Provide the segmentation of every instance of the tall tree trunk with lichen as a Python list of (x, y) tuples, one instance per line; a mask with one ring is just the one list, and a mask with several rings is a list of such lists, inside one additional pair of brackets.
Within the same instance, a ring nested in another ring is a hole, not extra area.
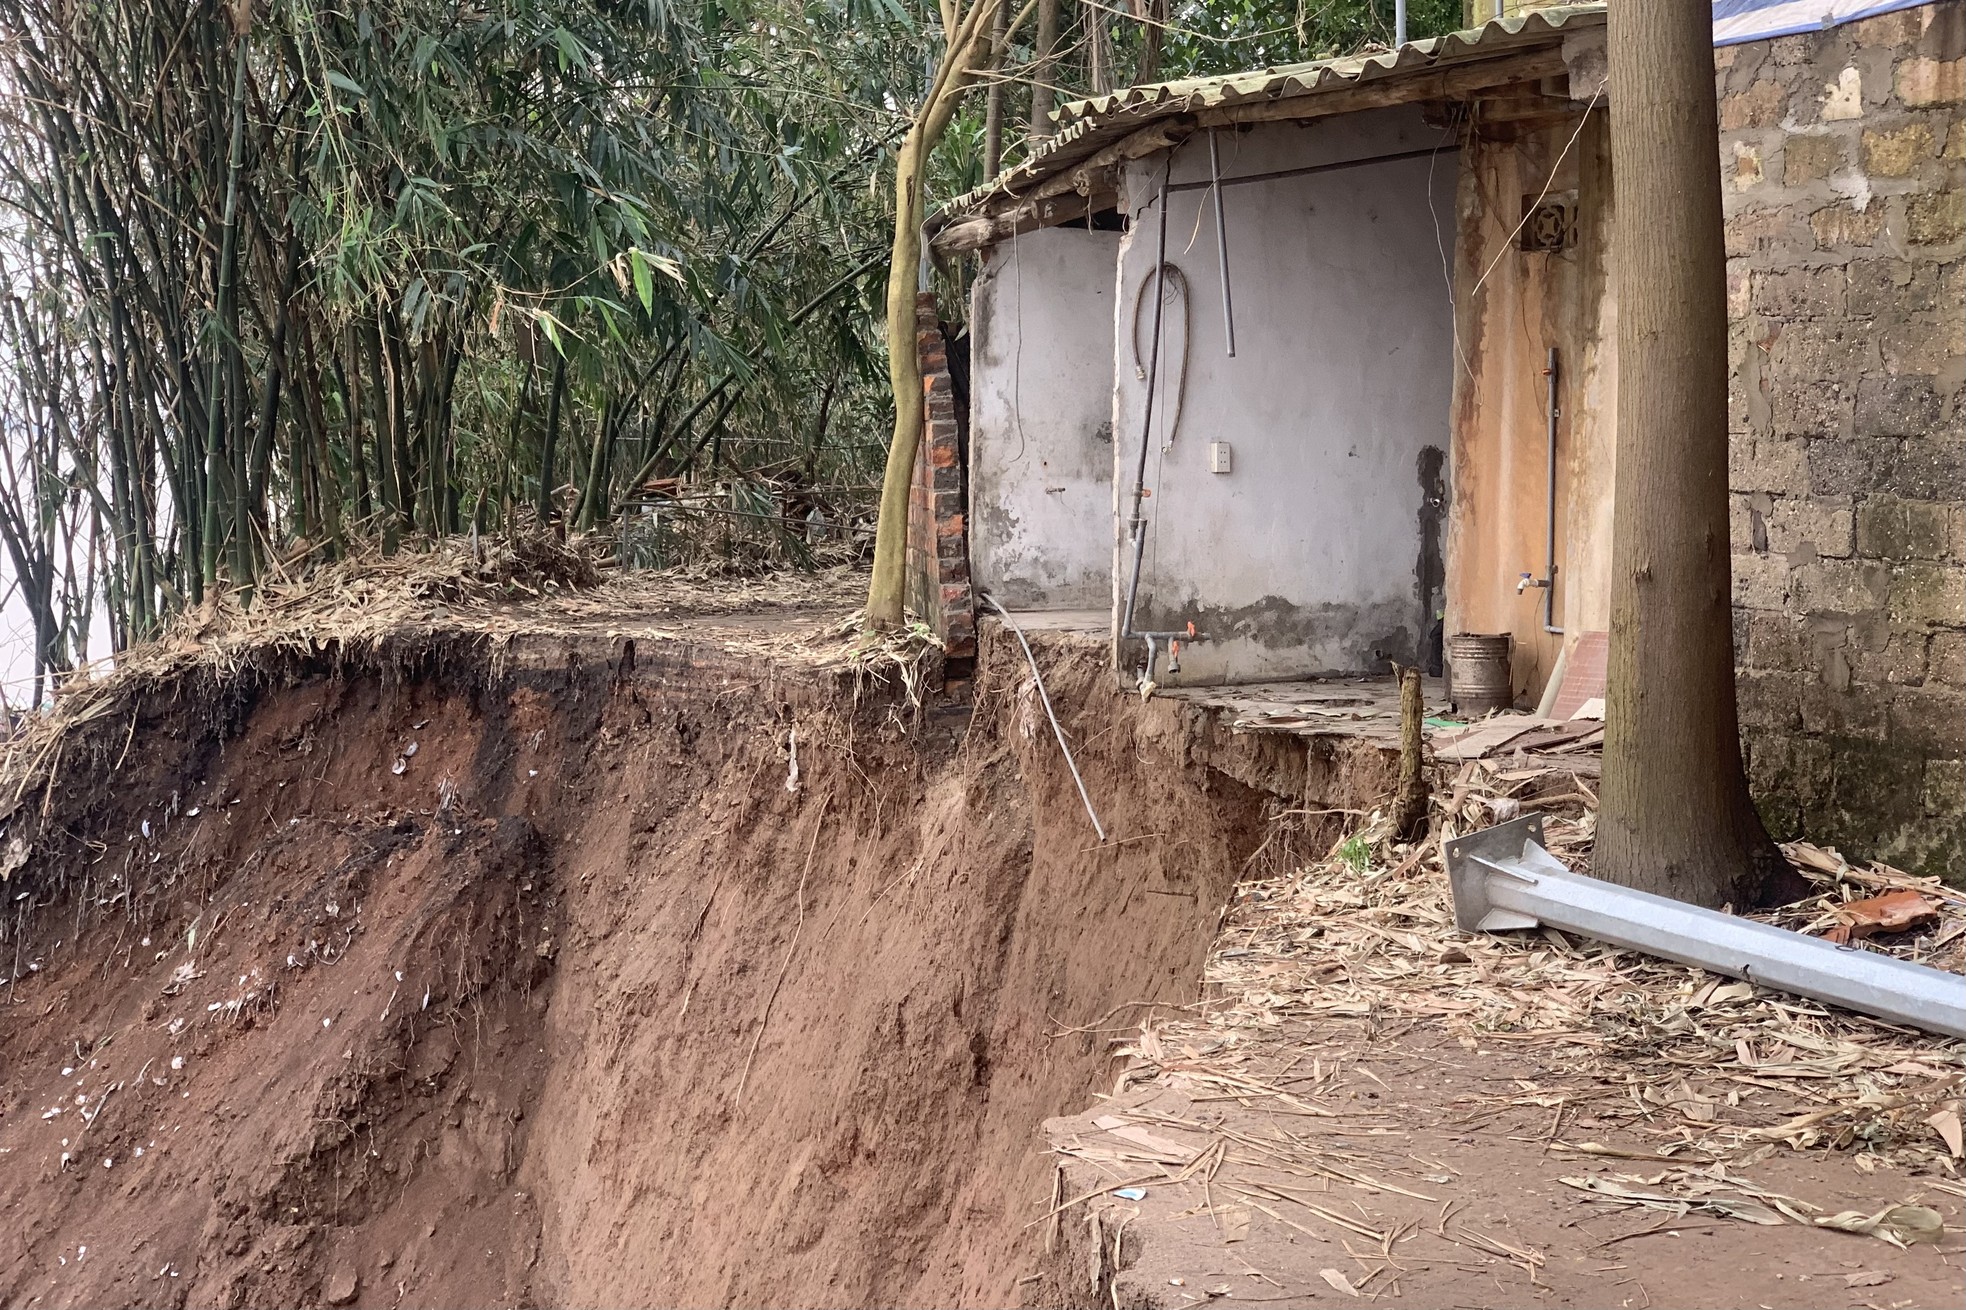
[(1620, 0), (1611, 11), (1609, 34), (1611, 137), (1619, 208), (1647, 220), (1623, 225), (1613, 260), (1619, 303), (1617, 335), (1619, 404), (1614, 505), (1612, 606), (1602, 798), (1592, 871), (1610, 881), (1709, 906), (1764, 904), (1799, 891), (1798, 881), (1767, 832), (1748, 795), (1739, 740), (1732, 639), (1727, 428), (1727, 330), (1722, 200), (1713, 141), (1717, 134), (1710, 10), (1705, 0)]
[[(922, 105), (901, 144), (896, 160), (894, 228), (886, 293), (886, 340), (895, 418), (885, 466), (876, 530), (873, 566), (863, 623), (868, 632), (892, 629), (903, 623), (910, 482), (924, 422), (924, 399), (916, 342), (916, 305), (925, 199), (923, 176), (928, 157), (945, 132), (965, 92), (998, 46), (988, 34), (1001, 0), (977, 0), (967, 12), (960, 12), (951, 0), (942, 9), (948, 45)], [(1008, 25), (1003, 47), (1030, 7)]]

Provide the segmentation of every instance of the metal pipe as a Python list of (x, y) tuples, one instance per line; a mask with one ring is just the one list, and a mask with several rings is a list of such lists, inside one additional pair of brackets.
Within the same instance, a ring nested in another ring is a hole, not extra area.
[(1520, 573), (1517, 589), (1518, 596), (1530, 587), (1541, 588), (1544, 594), (1542, 628), (1545, 633), (1561, 635), (1564, 629), (1554, 624), (1554, 584), (1556, 569), (1556, 492), (1557, 470), (1556, 453), (1558, 410), (1558, 352), (1553, 346), (1549, 351), (1544, 375), (1547, 381), (1546, 424), (1546, 563), (1543, 575), (1539, 578), (1527, 572)]
[(1407, 42), (1408, 22), (1408, 5), (1407, 0), (1396, 0), (1395, 7), (1395, 48), (1402, 46)]
[(1207, 635), (1196, 630), (1195, 626), (1191, 621), (1184, 630), (1166, 631), (1142, 631), (1130, 633), (1130, 637), (1144, 640), (1146, 657), (1141, 677), (1142, 683), (1153, 682), (1155, 669), (1159, 661), (1160, 643), (1166, 642), (1169, 657), (1168, 670), (1170, 674), (1179, 672), (1180, 645), (1184, 641), (1192, 643), (1208, 641)]
[(1217, 131), (1211, 129), (1208, 135), (1212, 193), (1218, 241), (1218, 261), (1225, 329), (1226, 353), (1231, 359), (1236, 355), (1232, 307), (1231, 288), (1224, 218), (1224, 207), (1220, 177)]
[(1187, 182), (1169, 185), (1166, 189), (1172, 193), (1266, 182), (1418, 158), (1432, 159), (1443, 154), (1457, 154), (1460, 148), (1457, 143), (1447, 142), (1438, 146), (1233, 177)]
[(1546, 559), (1546, 567), (1544, 575), (1544, 610), (1543, 629), (1545, 633), (1561, 635), (1564, 629), (1554, 624), (1554, 584), (1556, 569), (1556, 539), (1557, 435), (1559, 412), (1558, 385), (1558, 350), (1553, 346), (1548, 349), (1546, 373), (1547, 383), (1546, 420), (1547, 428)]
[(1458, 927), (1469, 933), (1550, 926), (1940, 1034), (1966, 1039), (1966, 977), (1721, 913), (1573, 873), (1543, 848), (1542, 815), (1531, 815), (1446, 843), (1447, 861)]
[[(1159, 191), (1158, 203), (1159, 215), (1155, 279), (1155, 305), (1143, 410), (1142, 434), (1129, 522), (1133, 543), (1132, 569), (1119, 637), (1121, 641), (1131, 636), (1143, 561), (1145, 520), (1142, 511), (1145, 494), (1144, 484), (1152, 437), (1153, 412), (1162, 337), (1164, 301), (1164, 275), (1168, 229), (1168, 176), (1172, 170), (1171, 153)], [(1115, 662), (1120, 658), (1116, 643)]]
[(1495, 0), (1493, 15), (1494, 19), (1500, 21), (1505, 15), (1505, 0)]

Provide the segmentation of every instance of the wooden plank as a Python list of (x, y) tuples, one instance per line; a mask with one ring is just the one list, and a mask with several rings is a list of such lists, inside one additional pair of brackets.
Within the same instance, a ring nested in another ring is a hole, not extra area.
[(1117, 206), (1119, 199), (1116, 191), (1104, 188), (1083, 196), (1070, 192), (1030, 203), (995, 217), (975, 217), (955, 220), (931, 238), (936, 251), (952, 253), (974, 250), (1019, 233), (1062, 224)]
[(1195, 124), (1186, 115), (1170, 119), (1164, 119), (1137, 131), (1096, 152), (1074, 167), (1049, 179), (1029, 193), (1031, 199), (1040, 200), (1071, 191), (1083, 195), (1102, 188), (1098, 185), (1101, 175), (1119, 165), (1177, 145), (1193, 132)]

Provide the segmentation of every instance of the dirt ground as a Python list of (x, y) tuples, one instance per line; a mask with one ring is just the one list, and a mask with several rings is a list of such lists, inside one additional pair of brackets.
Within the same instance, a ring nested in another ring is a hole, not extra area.
[[(1404, 846), (1376, 815), (1324, 857), (1280, 878), (1241, 882), (1205, 971), (1205, 998), (1184, 1008), (1131, 1009), (1091, 1020), (1125, 1062), (1097, 1108), (1047, 1125), (1057, 1167), (1044, 1243), (1049, 1257), (1031, 1298), (1047, 1304), (1182, 1307), (1209, 1301), (1342, 1304), (1355, 1298), (1429, 1307), (1943, 1307), (1966, 1302), (1959, 1043), (1548, 929), (1472, 935), (1457, 931), (1436, 845)], [(1867, 940), (1865, 946), (1957, 972), (1966, 935), (1966, 894), (1874, 866), (1852, 868), (1828, 851), (1797, 845), (1817, 893), (1764, 915), (1798, 930), (1823, 931), (1879, 884), (1913, 885), (1934, 909), (1916, 928)], [(1434, 823), (1483, 822), (1499, 793), (1548, 810), (1545, 839), (1575, 868), (1587, 862), (1593, 815), (1569, 765), (1464, 764)]]
[[(1104, 1240), (1105, 1289), (1114, 1305), (1172, 1307), (1219, 1302), (1334, 1306), (1362, 1298), (1423, 1307), (1880, 1307), (1956, 1307), (1966, 1292), (1960, 1194), (1888, 1166), (1864, 1173), (1845, 1152), (1773, 1150), (1720, 1176), (1837, 1211), (1873, 1213), (1907, 1201), (1938, 1209), (1948, 1229), (1942, 1242), (1901, 1249), (1871, 1236), (1616, 1204), (1561, 1180), (1627, 1174), (1655, 1177), (1675, 1167), (1713, 1168), (1704, 1156), (1658, 1156), (1665, 1134), (1616, 1126), (1592, 1113), (1594, 1095), (1626, 1100), (1625, 1086), (1582, 1085), (1554, 1051), (1468, 1051), (1444, 1034), (1411, 1033), (1389, 1044), (1302, 1027), (1281, 1034), (1247, 1073), (1255, 1083), (1285, 1089), (1292, 1105), (1247, 1088), (1132, 1088), (1093, 1111), (1048, 1125), (1053, 1141), (1067, 1150), (1063, 1201), (1092, 1190), (1137, 1182), (1146, 1193), (1136, 1202), (1105, 1195), (1059, 1215), (1055, 1283), (1044, 1298), (1086, 1306), (1096, 1241)], [(1141, 1158), (1163, 1151), (1170, 1169)], [(1185, 1161), (1203, 1164), (1178, 1183)], [(1132, 1129), (1117, 1137), (1100, 1123)], [(1227, 1143), (1218, 1165), (1207, 1154)]]
[[(1235, 877), (1262, 843), (1276, 798), (1202, 759), (1177, 710), (1112, 693), (1096, 646), (1054, 651), (1047, 668), (1115, 842), (1097, 846), (1012, 642), (989, 640), (969, 704), (910, 705), (900, 685), (814, 652), (841, 612), (794, 605), (636, 626), (603, 609), (490, 640), (455, 613), (344, 645), (247, 645), (158, 681), (86, 722), (63, 748), (76, 763), (25, 792), (10, 821), (33, 853), (7, 884), (0, 1040), (0, 1306), (1012, 1304), (1038, 1261), (1026, 1224), (1049, 1184), (1041, 1122), (1083, 1105), (1111, 1073), (1105, 1042), (1058, 1019), (1139, 1000), (1189, 1001)], [(1385, 786), (1384, 761), (1286, 769), (1287, 801), (1345, 804)]]
[[(1467, 1021), (1485, 1006), (1631, 1011), (1660, 980), (1563, 949), (1471, 942), (1455, 964), (1429, 942), (1363, 950), (1341, 924), (1403, 940), (1438, 904), (1376, 904), (1313, 932), (1266, 909), (1359, 892), (1303, 873), (1392, 785), (1396, 759), (1359, 738), (1235, 732), (1220, 712), (1116, 691), (1098, 641), (1051, 633), (1038, 640), (1051, 693), (1110, 838), (1096, 841), (1015, 641), (986, 624), (978, 669), (958, 695), (913, 702), (924, 664), (900, 648), (855, 668), (840, 639), (853, 579), (662, 599), (659, 579), (513, 604), (439, 592), (405, 576), (326, 625), (306, 595), (255, 632), (194, 636), (81, 709), (0, 801), (0, 1306), (1187, 1305), (1210, 1299), (1472, 1305), (1945, 1305), (1959, 1302), (1959, 1183), (1916, 1119), (1959, 1069), (1955, 1048), (1851, 1046), (1852, 1030), (1704, 990), (1715, 1019), (1611, 1028), (1615, 1046), (1524, 1040), (1521, 1019)], [(1851, 1232), (1745, 1222), (1747, 1185), (1826, 1215), (1917, 1200), (1942, 1212), (1943, 1240), (1902, 1250)], [(1886, 1096), (1822, 1140), (1700, 1148), (1682, 1121), (1750, 1129), (1858, 1087)], [(1738, 1031), (1754, 1086), (1737, 1106), (1704, 1078)], [(1647, 1101), (1610, 1056), (1644, 1070), (1698, 1066), (1685, 1091)], [(1774, 1059), (1819, 1081), (1798, 1097), (1768, 1070)], [(1588, 986), (1539, 976), (1557, 966), (1598, 970)], [(1145, 1176), (1137, 1203), (1111, 1191)]]

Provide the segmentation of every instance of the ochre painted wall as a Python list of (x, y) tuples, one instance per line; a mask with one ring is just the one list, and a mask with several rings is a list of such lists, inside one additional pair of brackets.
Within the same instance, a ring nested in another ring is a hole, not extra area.
[[(1457, 324), (1450, 507), (1448, 516), (1446, 632), (1512, 633), (1515, 637), (1514, 680), (1518, 695), (1531, 704), (1542, 694), (1563, 640), (1608, 627), (1612, 498), (1615, 442), (1615, 303), (1607, 273), (1613, 219), (1606, 115), (1601, 107), (1586, 116), (1578, 114), (1530, 123), (1476, 125), (1464, 146), (1457, 202), (1456, 306)], [(1544, 633), (1541, 589), (1516, 590), (1521, 573), (1544, 576), (1547, 488), (1546, 359), (1551, 346), (1559, 352), (1555, 620), (1565, 638)], [(1574, 204), (1576, 236), (1561, 253), (1522, 252), (1514, 235), (1525, 209), (1548, 186), (1546, 198)]]

